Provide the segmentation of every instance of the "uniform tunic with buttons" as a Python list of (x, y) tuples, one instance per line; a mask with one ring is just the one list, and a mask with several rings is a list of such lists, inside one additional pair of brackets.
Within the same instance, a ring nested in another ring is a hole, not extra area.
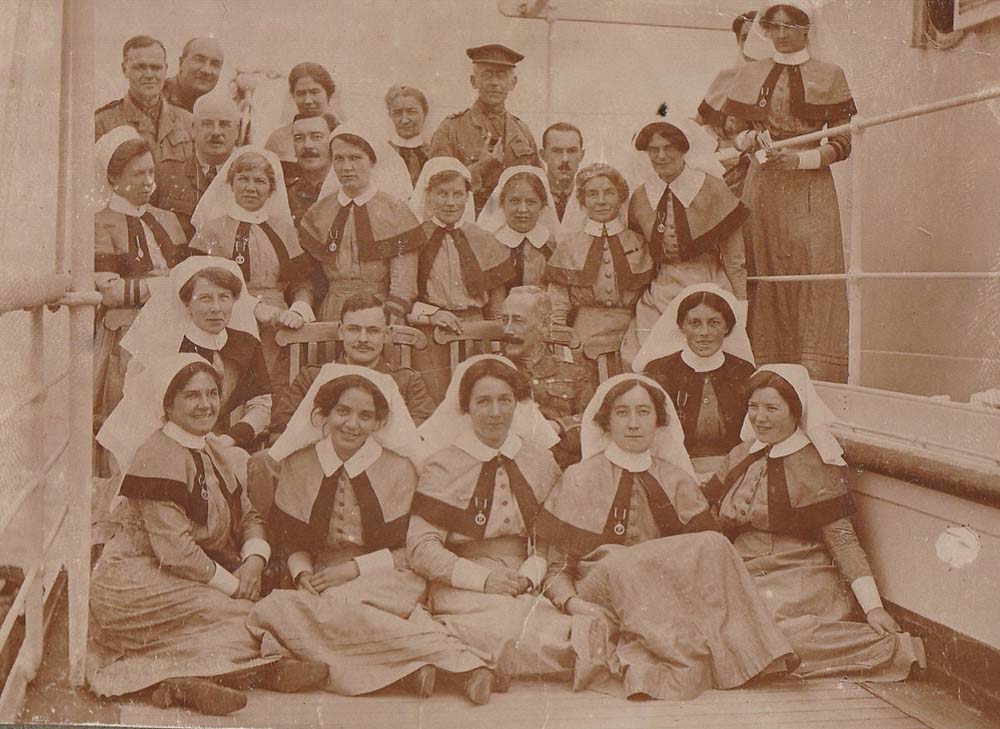
[(580, 430), (581, 416), (594, 394), (595, 385), (589, 369), (579, 364), (561, 361), (545, 350), (539, 358), (529, 361), (514, 361), (518, 368), (528, 376), (532, 391), (532, 397), (544, 418), (557, 422), (561, 430), (560, 441), (551, 450), (559, 466), (563, 469), (580, 460), (581, 451), (580, 440)]
[[(567, 675), (576, 661), (590, 661), (589, 622), (562, 615), (545, 599), (526, 594), (515, 597), (485, 593), (485, 583), (492, 570), (506, 568), (527, 575), (538, 584), (545, 569), (541, 555), (530, 556), (534, 517), (560, 472), (550, 453), (512, 434), (498, 450), (486, 446), (471, 432), (464, 433), (455, 444), (431, 456), (421, 473), (407, 543), (411, 566), (429, 581), (428, 605), (437, 619), (447, 627), (449, 633), (488, 659), (489, 666), (507, 675)], [(491, 488), (480, 490), (481, 471), (498, 464)]]
[(229, 597), (238, 587), (238, 578), (232, 574), (249, 555), (270, 556), (264, 526), (238, 481), (203, 437), (190, 435), (171, 423), (153, 434), (137, 451), (132, 465), (127, 468), (113, 516), (121, 526), (105, 547), (92, 575), (90, 603), (94, 660), (88, 666), (88, 685), (99, 696), (116, 696), (137, 691), (172, 677), (215, 676), (273, 661), (283, 652), (262, 654), (259, 641), (244, 626), (252, 602)]
[(120, 126), (132, 126), (149, 145), (156, 165), (166, 160), (185, 161), (194, 154), (193, 116), (187, 110), (168, 104), (162, 96), (151, 112), (135, 103), (130, 94), (95, 110), (95, 141), (114, 128)]

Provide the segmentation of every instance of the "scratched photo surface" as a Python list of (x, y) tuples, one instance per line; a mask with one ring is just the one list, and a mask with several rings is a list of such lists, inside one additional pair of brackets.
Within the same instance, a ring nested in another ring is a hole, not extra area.
[(6, 357), (0, 372), (0, 724), (154, 727), (629, 728), (1000, 728), (1000, 245), (1000, 76), (1000, 0), (264, 0), (0, 0), (0, 336)]

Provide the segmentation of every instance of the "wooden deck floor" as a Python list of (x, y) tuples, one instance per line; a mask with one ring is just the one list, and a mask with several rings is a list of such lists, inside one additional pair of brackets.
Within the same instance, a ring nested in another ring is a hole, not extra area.
[(31, 686), (19, 721), (26, 723), (110, 725), (133, 727), (246, 727), (274, 729), (318, 727), (325, 729), (495, 729), (772, 729), (1000, 729), (1000, 718), (985, 718), (940, 691), (936, 686), (917, 681), (872, 688), (854, 682), (782, 680), (730, 691), (710, 691), (690, 702), (630, 701), (591, 692), (573, 693), (565, 684), (541, 682), (516, 682), (509, 693), (494, 695), (489, 705), (477, 708), (445, 686), (430, 699), (420, 700), (398, 689), (388, 689), (372, 696), (351, 698), (320, 692), (288, 695), (262, 691), (250, 691), (246, 708), (228, 717), (210, 717), (178, 709), (160, 710), (141, 700), (117, 702), (98, 700), (87, 692), (76, 692), (66, 685), (65, 618), (56, 612), (41, 674)]

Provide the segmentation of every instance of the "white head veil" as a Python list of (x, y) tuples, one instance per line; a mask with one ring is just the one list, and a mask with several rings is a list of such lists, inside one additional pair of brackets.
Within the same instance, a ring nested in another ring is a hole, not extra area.
[[(424, 453), (429, 456), (452, 445), (463, 433), (473, 431), (469, 415), (460, 411), (459, 392), (461, 380), (470, 366), (481, 360), (489, 358), (495, 359), (516, 370), (515, 366), (507, 357), (491, 354), (483, 354), (468, 358), (456, 367), (443, 400), (431, 416), (417, 430), (422, 439)], [(510, 432), (519, 436), (525, 441), (529, 441), (547, 449), (559, 442), (559, 437), (532, 400), (517, 403)]]
[(123, 125), (111, 129), (98, 140), (95, 146), (95, 160), (96, 164), (95, 175), (96, 180), (95, 189), (96, 202), (101, 206), (106, 205), (113, 195), (114, 191), (108, 179), (107, 172), (111, 158), (120, 146), (128, 141), (143, 139), (131, 125)]
[(775, 50), (769, 36), (762, 25), (763, 16), (768, 9), (777, 5), (789, 5), (802, 11), (809, 19), (810, 23), (806, 47), (811, 57), (825, 57), (834, 55), (825, 43), (824, 35), (818, 26), (822, 26), (822, 7), (830, 0), (783, 0), (779, 1), (767, 0), (759, 5), (757, 14), (749, 32), (743, 51), (744, 55), (755, 60), (759, 60), (772, 57)]
[[(830, 429), (830, 425), (837, 422), (837, 419), (816, 391), (805, 367), (794, 364), (767, 364), (760, 367), (756, 372), (769, 371), (775, 373), (790, 384), (795, 391), (802, 406), (802, 414), (800, 426), (819, 453), (824, 464), (845, 466), (842, 448)], [(748, 413), (744, 420), (741, 431), (741, 438), (745, 441), (752, 440), (756, 437)]]
[(653, 327), (632, 363), (633, 370), (640, 372), (652, 361), (675, 353), (684, 349), (687, 345), (686, 337), (676, 322), (678, 312), (681, 304), (688, 296), (701, 292), (710, 292), (722, 298), (727, 304), (736, 318), (736, 324), (723, 341), (721, 350), (754, 364), (754, 356), (747, 333), (745, 319), (734, 295), (713, 283), (699, 283), (684, 288), (674, 298)]
[[(380, 190), (405, 202), (410, 199), (413, 191), (408, 169), (404, 161), (385, 139), (385, 135), (374, 134), (355, 122), (347, 122), (337, 127), (330, 135), (327, 143), (329, 147), (336, 138), (345, 135), (352, 135), (363, 139), (375, 153), (376, 160), (373, 166), (370, 184), (372, 188)], [(335, 194), (340, 190), (341, 186), (332, 165), (319, 193), (319, 199)]]
[(257, 300), (248, 293), (240, 267), (232, 260), (213, 256), (192, 256), (174, 267), (167, 278), (152, 278), (146, 280), (150, 290), (150, 297), (121, 341), (121, 346), (132, 355), (146, 361), (163, 358), (177, 353), (191, 320), (188, 310), (180, 298), (180, 288), (198, 272), (206, 268), (215, 267), (224, 269), (236, 275), (242, 286), (241, 293), (234, 304), (228, 328), (247, 332), (259, 340), (259, 333), (254, 313)]
[(156, 359), (149, 367), (129, 367), (125, 380), (122, 399), (105, 421), (97, 435), (98, 442), (111, 452), (123, 474), (132, 461), (137, 450), (153, 433), (165, 424), (165, 414), (162, 401), (170, 382), (182, 368), (195, 362), (205, 363), (204, 359), (195, 353), (176, 353)]
[(324, 438), (323, 423), (313, 418), (316, 395), (322, 385), (337, 378), (352, 374), (366, 378), (376, 386), (386, 399), (389, 407), (389, 414), (385, 423), (371, 435), (383, 447), (410, 459), (418, 468), (421, 458), (421, 443), (415, 426), (396, 383), (390, 376), (367, 367), (334, 363), (329, 363), (323, 366), (290, 420), (286, 428), (269, 450), (270, 457), (279, 462), (296, 451), (316, 443)]
[(684, 432), (671, 399), (656, 382), (644, 375), (625, 373), (608, 379), (600, 385), (584, 411), (581, 427), (581, 438), (582, 456), (584, 460), (607, 449), (612, 443), (611, 435), (595, 422), (595, 416), (611, 389), (617, 385), (628, 381), (641, 382), (653, 387), (663, 393), (668, 422), (666, 426), (658, 426), (650, 453), (680, 468), (694, 477), (695, 471), (684, 445)]
[(552, 235), (558, 234), (560, 230), (560, 225), (552, 203), (553, 199), (546, 172), (540, 167), (524, 165), (517, 165), (505, 169), (500, 176), (498, 183), (482, 210), (476, 222), (478, 226), (491, 233), (496, 233), (507, 224), (505, 212), (500, 201), (500, 197), (505, 187), (513, 176), (523, 173), (532, 175), (539, 179), (545, 191), (546, 201), (540, 213), (537, 225), (543, 227)]
[[(654, 124), (666, 124), (677, 128), (688, 141), (689, 149), (684, 158), (685, 166), (722, 179), (725, 169), (716, 157), (718, 141), (713, 135), (695, 122), (682, 116), (668, 108), (665, 115), (652, 117), (643, 123), (632, 137), (630, 148), (632, 163), (632, 179), (638, 181), (635, 187), (649, 180), (659, 179), (646, 151), (636, 149), (636, 143), (639, 136), (645, 128)], [(652, 200), (651, 204), (654, 208), (659, 200)]]
[[(413, 195), (410, 200), (410, 208), (420, 221), (425, 222), (433, 217), (433, 212), (429, 207), (429, 182), (434, 175), (446, 171), (455, 171), (462, 175), (471, 185), (472, 179), (471, 173), (458, 159), (451, 157), (433, 157), (426, 162), (415, 185)], [(475, 219), (475, 205), (471, 188), (468, 193), (466, 206), (461, 220), (461, 224), (473, 223)]]
[[(274, 153), (261, 147), (249, 145), (235, 148), (222, 166), (197, 205), (191, 219), (192, 225), (199, 230), (209, 221), (227, 215), (241, 221), (258, 224), (269, 219), (282, 219), (292, 226), (292, 220), (283, 173), (280, 161)], [(261, 155), (268, 161), (274, 173), (275, 185), (270, 196), (258, 211), (250, 212), (239, 206), (228, 178), (230, 169), (237, 160), (249, 153)]]

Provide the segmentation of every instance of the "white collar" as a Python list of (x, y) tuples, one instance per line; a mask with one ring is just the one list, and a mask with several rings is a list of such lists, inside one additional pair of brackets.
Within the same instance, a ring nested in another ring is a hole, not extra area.
[[(689, 208), (704, 184), (706, 173), (693, 168), (686, 164), (679, 176), (669, 184), (670, 189), (674, 196), (680, 201), (684, 208)], [(651, 207), (655, 208), (668, 184), (655, 174), (645, 181), (646, 194)]]
[(777, 63), (787, 65), (800, 65), (811, 59), (807, 48), (805, 48), (793, 53), (783, 53), (775, 50), (771, 58)]
[(196, 161), (202, 171), (207, 174), (210, 167), (215, 166), (218, 174), (228, 159), (220, 163), (212, 163), (204, 161), (196, 149), (195, 154)]
[[(443, 228), (447, 228), (450, 226), (443, 222), (436, 216), (432, 216), (431, 221), (438, 227)], [(451, 226), (455, 229), (460, 229), (463, 225), (463, 221), (461, 219)]]
[(404, 148), (417, 148), (423, 146), (424, 142), (421, 132), (413, 137), (406, 139), (402, 138), (394, 131), (391, 135), (389, 142), (397, 147)]
[[(783, 441), (771, 447), (769, 457), (776, 458), (787, 456), (800, 450), (811, 443), (807, 435), (798, 427), (795, 432)], [(749, 449), (751, 453), (757, 452), (768, 447), (768, 445), (756, 439)]]
[(497, 450), (485, 444), (478, 438), (471, 428), (464, 430), (453, 445), (464, 451), (469, 455), (479, 461), (485, 463), (493, 459), (499, 453), (509, 458), (513, 459), (520, 450), (523, 443), (520, 436), (510, 431), (505, 441)]
[(342, 466), (350, 478), (354, 478), (367, 469), (381, 456), (383, 448), (375, 439), (370, 436), (357, 452), (346, 461), (342, 461), (337, 454), (330, 437), (325, 437), (316, 443), (315, 448), (320, 465), (326, 477), (330, 477)]
[(611, 236), (620, 234), (625, 229), (619, 217), (617, 217), (606, 223), (601, 223), (588, 218), (584, 226), (584, 232), (588, 235), (595, 237), (601, 237), (603, 229), (606, 225), (608, 235)]
[(641, 453), (634, 453), (625, 451), (612, 441), (605, 450), (605, 455), (611, 463), (623, 469), (632, 473), (641, 473), (649, 470), (652, 464), (651, 454), (648, 450)]
[(147, 212), (148, 205), (136, 206), (115, 192), (110, 200), (108, 205), (111, 210), (116, 212), (135, 217), (140, 217)]
[(228, 334), (227, 329), (224, 329), (217, 334), (211, 334), (198, 327), (192, 319), (185, 330), (185, 337), (194, 344), (201, 347), (215, 351), (219, 351), (224, 347), (228, 340)]
[(356, 197), (352, 198), (345, 193), (342, 188), (338, 191), (337, 196), (338, 202), (343, 208), (352, 203), (358, 205), (365, 205), (376, 195), (377, 189), (374, 185), (370, 185), (365, 191)]
[(724, 352), (721, 348), (716, 352), (708, 357), (702, 357), (691, 350), (689, 346), (686, 345), (681, 351), (681, 358), (683, 362), (696, 372), (707, 372), (717, 370), (724, 364), (725, 358)]
[(186, 431), (170, 420), (163, 426), (162, 431), (165, 435), (186, 448), (201, 450), (205, 448), (205, 436), (200, 436)]
[(537, 249), (541, 249), (546, 243), (550, 236), (549, 230), (540, 224), (536, 224), (534, 228), (527, 233), (521, 233), (514, 230), (508, 225), (506, 225), (494, 234), (497, 240), (507, 247), (513, 249), (518, 248), (525, 238)]
[(244, 222), (257, 225), (267, 221), (269, 217), (268, 206), (268, 201), (265, 201), (261, 208), (256, 211), (248, 211), (233, 200), (231, 205), (229, 206), (228, 215), (238, 221)]

